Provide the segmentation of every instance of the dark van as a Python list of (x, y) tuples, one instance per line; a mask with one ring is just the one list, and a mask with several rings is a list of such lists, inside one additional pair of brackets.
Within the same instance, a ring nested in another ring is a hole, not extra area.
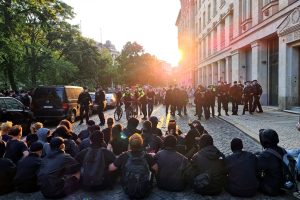
[(72, 86), (39, 86), (34, 90), (33, 97), (32, 108), (34, 116), (37, 120), (56, 120), (67, 119), (72, 122), (72, 123), (76, 121), (76, 117), (79, 116), (79, 111), (80, 109), (77, 103), (78, 98), (83, 89), (82, 87)]

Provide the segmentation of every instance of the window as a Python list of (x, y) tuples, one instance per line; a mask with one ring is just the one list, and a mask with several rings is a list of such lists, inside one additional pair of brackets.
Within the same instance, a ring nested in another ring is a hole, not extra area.
[(7, 98), (4, 100), (7, 107), (7, 109), (14, 110), (22, 110), (24, 107), (21, 103), (16, 100), (8, 98)]
[(204, 11), (203, 16), (203, 29), (205, 29), (206, 20), (205, 15), (206, 13)]
[(213, 51), (214, 53), (217, 52), (217, 47), (218, 41), (217, 40), (218, 36), (217, 38), (217, 32), (216, 27), (213, 31)]
[(213, 16), (216, 16), (217, 12), (217, 1), (215, 0), (213, 0)]
[(220, 34), (221, 32), (220, 39), (220, 43), (221, 51), (225, 46), (225, 24), (224, 19), (220, 24)]
[(242, 0), (242, 20), (244, 21), (250, 18), (251, 18), (252, 6), (252, 0)]
[(211, 54), (211, 34), (209, 33), (207, 38), (208, 40), (208, 56), (212, 55)]
[(0, 99), (0, 109), (7, 109), (6, 105), (4, 101), (4, 99)]
[(202, 29), (201, 17), (199, 20), (199, 33), (201, 33)]

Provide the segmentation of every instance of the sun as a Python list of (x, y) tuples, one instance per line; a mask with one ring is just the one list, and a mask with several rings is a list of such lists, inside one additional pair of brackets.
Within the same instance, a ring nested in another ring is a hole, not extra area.
[(170, 61), (172, 61), (172, 65), (173, 67), (177, 67), (182, 59), (183, 55), (182, 51), (179, 49), (178, 48), (176, 52), (175, 50), (175, 52), (172, 56), (172, 60)]

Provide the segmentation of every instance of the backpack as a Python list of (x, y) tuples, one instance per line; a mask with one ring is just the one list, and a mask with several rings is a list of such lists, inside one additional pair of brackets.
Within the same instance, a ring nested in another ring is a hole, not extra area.
[(148, 164), (145, 158), (145, 153), (143, 152), (141, 156), (137, 157), (133, 156), (131, 152), (127, 152), (128, 158), (128, 159), (123, 170), (122, 180), (122, 184), (124, 192), (131, 198), (139, 198), (137, 199), (143, 198), (148, 194), (151, 188), (151, 172), (149, 168)]
[(285, 191), (294, 191), (298, 190), (297, 187), (296, 176), (297, 178), (296, 163), (296, 162), (294, 158), (290, 155), (283, 149), (284, 153), (284, 155), (282, 156), (276, 151), (272, 149), (268, 149), (265, 151), (273, 155), (278, 158), (281, 162), (282, 166), (283, 180), (281, 189)]
[(84, 158), (81, 170), (81, 175), (82, 183), (84, 187), (89, 187), (100, 186), (104, 184), (105, 175), (106, 171), (105, 161), (104, 157), (103, 148), (99, 149), (93, 149), (89, 147), (87, 152)]

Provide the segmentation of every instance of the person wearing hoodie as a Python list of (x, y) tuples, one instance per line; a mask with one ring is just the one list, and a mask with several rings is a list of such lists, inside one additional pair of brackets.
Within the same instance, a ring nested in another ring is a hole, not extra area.
[(132, 135), (136, 133), (141, 134), (141, 131), (137, 129), (137, 128), (139, 124), (139, 120), (133, 117), (129, 119), (127, 125), (128, 126), (124, 129), (123, 134), (126, 134), (124, 135), (128, 138), (132, 136)]
[(255, 155), (249, 152), (243, 150), (243, 144), (242, 140), (238, 138), (234, 138), (231, 142), (231, 149), (233, 153), (225, 158), (226, 166), (228, 172), (227, 179), (226, 189), (232, 196), (245, 197), (250, 197), (255, 196), (258, 188), (257, 171), (257, 159)]
[(205, 134), (201, 136), (199, 142), (199, 146), (200, 150), (192, 157), (191, 161), (194, 173), (194, 181), (193, 187), (195, 192), (204, 195), (217, 195), (221, 193), (225, 184), (226, 173), (227, 175), (225, 164), (225, 158), (224, 154), (219, 151), (213, 144), (213, 138), (209, 135)]
[(143, 146), (148, 153), (156, 153), (161, 149), (163, 145), (161, 144), (163, 143), (161, 139), (161, 138), (154, 134), (153, 135), (152, 129), (152, 125), (150, 121), (145, 121), (143, 124), (142, 135), (144, 142)]
[(281, 189), (283, 181), (282, 165), (282, 161), (270, 152), (270, 150), (277, 152), (281, 157), (287, 152), (283, 147), (278, 146), (279, 140), (277, 132), (271, 129), (260, 129), (259, 132), (259, 136), (260, 142), (264, 150), (258, 154), (258, 168), (260, 185), (259, 188), (264, 194), (271, 196), (277, 196), (283, 193)]
[(154, 134), (160, 137), (164, 136), (163, 135), (161, 129), (157, 128), (158, 123), (159, 121), (157, 117), (155, 116), (151, 116), (149, 119), (149, 120), (152, 124), (152, 129), (151, 129), (153, 133)]
[(50, 146), (47, 139), (50, 135), (50, 129), (45, 128), (41, 128), (37, 131), (36, 135), (37, 133), (38, 138), (38, 142), (42, 144), (43, 146), (42, 158), (43, 157), (44, 157), (48, 154), (50, 153)]
[(37, 175), (38, 179), (38, 184), (40, 187), (42, 193), (45, 198), (62, 198), (66, 196), (75, 192), (79, 188), (80, 170), (80, 164), (71, 156), (64, 151), (65, 147), (65, 140), (60, 137), (55, 137), (51, 139), (50, 144), (51, 150), (50, 154), (46, 157), (42, 159), (40, 170)]

